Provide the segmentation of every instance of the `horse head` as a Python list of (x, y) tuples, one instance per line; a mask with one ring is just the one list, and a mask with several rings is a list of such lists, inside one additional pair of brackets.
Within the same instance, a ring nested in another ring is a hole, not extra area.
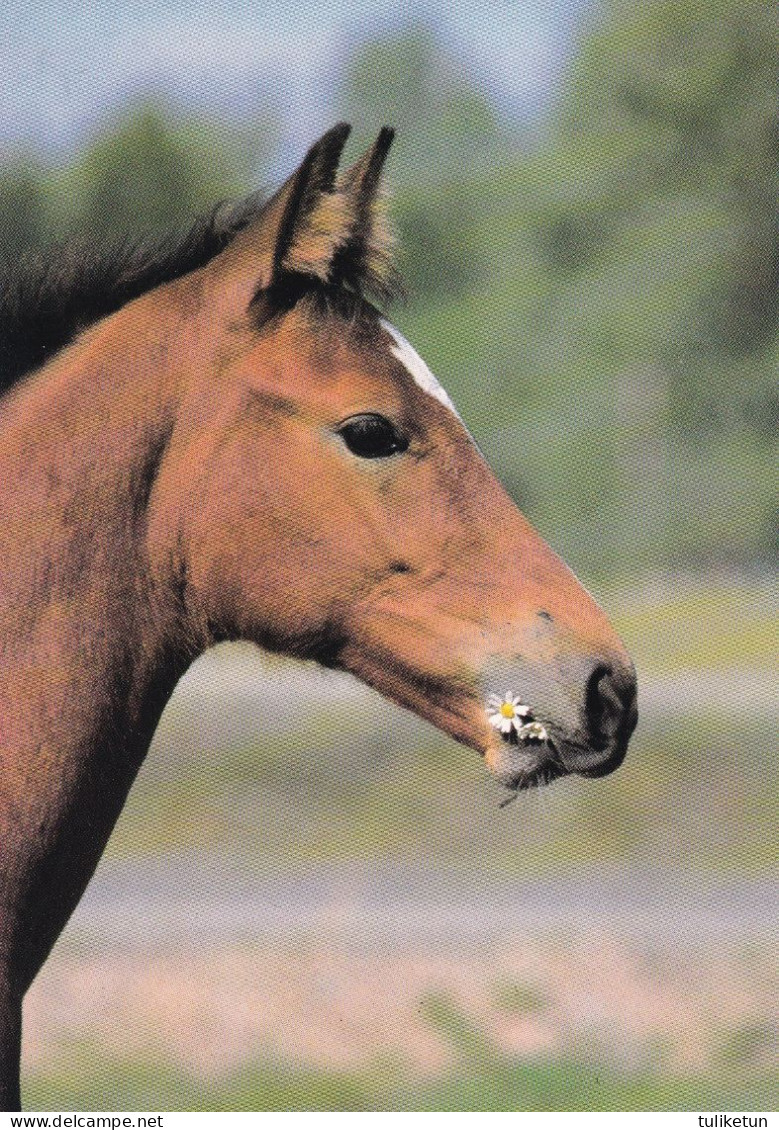
[(174, 429), (150, 500), (149, 539), (157, 580), (176, 589), (188, 622), (209, 639), (241, 639), (348, 671), (482, 754), (497, 779), (515, 790), (568, 773), (599, 776), (620, 765), (637, 718), (634, 666), (605, 614), (525, 519), (492, 473), (449, 399), (417, 352), (365, 296), (383, 296), (391, 287), (391, 250), (383, 219), (378, 181), (393, 132), (385, 129), (364, 157), (339, 177), (337, 165), (349, 127), (338, 126), (322, 138), (279, 192), (261, 208), (251, 200), (225, 213), (225, 221), (242, 225), (234, 240), (206, 266), (173, 284), (185, 328), (179, 355), (179, 402)]

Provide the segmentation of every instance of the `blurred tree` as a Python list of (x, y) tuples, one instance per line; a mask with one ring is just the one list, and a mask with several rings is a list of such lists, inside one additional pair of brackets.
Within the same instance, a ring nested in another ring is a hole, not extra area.
[[(613, 0), (594, 32), (584, 39), (558, 119), (554, 145), (545, 156), (547, 170), (556, 169), (557, 179), (539, 210), (539, 241), (553, 270), (599, 269), (616, 278), (630, 257), (642, 249), (647, 271), (665, 264), (666, 281), (658, 277), (654, 298), (668, 308), (668, 316), (655, 319), (657, 337), (647, 343), (649, 356), (663, 360), (674, 377), (669, 388), (675, 420), (700, 431), (743, 425), (750, 416), (743, 403), (747, 390), (734, 383), (731, 362), (769, 350), (779, 328), (779, 8), (773, 0), (649, 0), (641, 5)], [(617, 307), (629, 325), (631, 312), (618, 302)], [(634, 337), (646, 340), (648, 323)], [(675, 310), (669, 300), (675, 287)]]
[(49, 233), (51, 222), (46, 199), (45, 172), (35, 160), (16, 157), (0, 169), (0, 265), (13, 262), (27, 250), (43, 242)]
[(500, 153), (505, 157), (513, 138), (501, 123), (491, 99), (482, 91), (462, 60), (446, 50), (429, 27), (412, 26), (360, 46), (345, 63), (338, 98), (342, 116), (355, 124), (356, 145), (366, 146), (380, 123), (393, 124), (403, 139), (393, 156), (392, 173), (402, 190), (398, 198), (397, 215), (401, 237), (402, 271), (411, 295), (425, 299), (469, 292), (485, 274), (478, 218), (484, 207), (480, 187), (473, 187), (478, 175)]
[(129, 109), (115, 126), (104, 128), (95, 140), (64, 169), (53, 170), (18, 155), (0, 166), (0, 260), (11, 261), (25, 250), (75, 234), (89, 239), (161, 233), (186, 225), (196, 214), (229, 197), (240, 195), (257, 187), (257, 170), (269, 164), (279, 137), (277, 118), (265, 108), (250, 127), (222, 126), (200, 116), (182, 116), (156, 101)]
[(473, 205), (455, 189), (450, 188), (423, 197), (407, 196), (401, 200), (398, 210), (398, 224), (400, 231), (398, 258), (400, 273), (406, 288), (413, 298), (431, 299), (465, 294), (476, 286), (484, 273), (483, 253)]
[(344, 116), (355, 124), (355, 140), (358, 145), (367, 145), (379, 124), (392, 124), (403, 137), (403, 144), (393, 156), (393, 165), (398, 182), (415, 185), (421, 181), (440, 181), (494, 151), (507, 139), (507, 128), (501, 124), (492, 100), (480, 88), (464, 62), (445, 48), (429, 26), (414, 25), (358, 47), (345, 64), (337, 97)]
[(259, 154), (245, 155), (230, 145), (228, 136), (206, 120), (177, 116), (160, 104), (149, 102), (129, 112), (115, 129), (105, 132), (87, 149), (72, 171), (74, 206), (71, 220), (84, 230), (102, 235), (163, 231), (185, 224), (199, 211), (212, 205), (219, 199), (248, 190), (250, 164)]

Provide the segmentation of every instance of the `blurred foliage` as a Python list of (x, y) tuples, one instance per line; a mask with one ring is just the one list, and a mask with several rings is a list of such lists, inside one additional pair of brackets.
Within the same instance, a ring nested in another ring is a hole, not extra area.
[[(352, 156), (388, 121), (400, 131), (390, 164), (401, 258), (411, 302), (396, 318), (448, 386), (479, 443), (521, 506), (576, 569), (591, 577), (618, 577), (650, 570), (765, 564), (777, 556), (779, 503), (773, 482), (779, 415), (779, 10), (771, 0), (653, 0), (645, 4), (610, 0), (582, 38), (546, 133), (534, 148), (523, 150), (520, 132), (502, 120), (479, 81), (429, 27), (412, 25), (358, 46), (342, 62), (335, 109), (355, 125)], [(252, 141), (200, 117), (182, 115), (161, 101), (132, 106), (60, 171), (11, 154), (0, 174), (0, 258), (13, 261), (27, 247), (76, 231), (102, 236), (178, 227), (200, 210), (267, 180), (280, 130), (270, 109)]]
[(466, 194), (460, 194), (455, 187), (450, 186), (432, 199), (407, 198), (399, 212), (399, 269), (411, 300), (468, 294), (482, 281), (485, 273), (479, 229)]
[(13, 155), (0, 169), (0, 261), (12, 262), (22, 252), (68, 236), (86, 234), (96, 240), (163, 233), (180, 228), (224, 198), (247, 192), (252, 188), (252, 170), (258, 160), (268, 160), (275, 142), (275, 129), (271, 114), (264, 116), (264, 148), (251, 130), (251, 149), (237, 131), (227, 132), (202, 116), (185, 116), (160, 101), (148, 101), (128, 107), (118, 121), (91, 140), (66, 168), (47, 168), (37, 159), (24, 155)]
[(13, 262), (26, 250), (44, 243), (48, 234), (49, 224), (48, 207), (44, 185), (44, 172), (32, 158), (17, 157), (0, 170), (0, 263), (6, 261)]
[(172, 120), (160, 108), (144, 104), (122, 121), (114, 131), (98, 138), (87, 150), (72, 172), (80, 204), (76, 221), (87, 231), (110, 235), (119, 235), (142, 231), (162, 232), (182, 226), (201, 210), (211, 207), (218, 199), (242, 191), (246, 186), (246, 169), (242, 168), (237, 154), (228, 152), (217, 131), (204, 123), (191, 124)]
[(471, 163), (481, 155), (491, 156), (499, 144), (509, 142), (507, 127), (501, 123), (491, 99), (481, 91), (475, 79), (460, 60), (445, 48), (430, 27), (415, 25), (358, 47), (344, 64), (337, 97), (339, 110), (354, 126), (355, 149), (371, 143), (378, 123), (392, 124), (404, 141), (392, 158), (395, 175), (400, 183), (417, 185), (422, 182), (439, 184), (462, 167), (466, 158)]
[(557, 183), (557, 210), (549, 216), (545, 243), (555, 261), (569, 268), (597, 259), (604, 264), (628, 252), (643, 228), (672, 257), (673, 228), (685, 233), (688, 255), (700, 239), (710, 246), (697, 281), (678, 293), (677, 318), (672, 334), (653, 343), (655, 355), (665, 361), (671, 375), (676, 414), (681, 422), (704, 431), (760, 416), (757, 403), (766, 408), (766, 390), (738, 377), (761, 377), (732, 367), (734, 358), (759, 356), (776, 344), (779, 319), (779, 9), (771, 0), (719, 1), (705, 5), (696, 0), (655, 0), (647, 4), (615, 3), (601, 27), (585, 41), (576, 60), (559, 124), (557, 163), (568, 171)]
[(459, 1058), (454, 1066), (431, 1075), (416, 1075), (397, 1063), (378, 1061), (359, 1069), (328, 1069), (271, 1059), (249, 1062), (232, 1073), (216, 1073), (208, 1079), (187, 1072), (162, 1054), (140, 1062), (99, 1047), (75, 1049), (66, 1057), (60, 1057), (47, 1071), (29, 1072), (23, 1086), (24, 1110), (35, 1110), (316, 1111), (630, 1111), (769, 1110), (776, 1090), (776, 1073), (765, 1069), (747, 1074), (730, 1066), (716, 1073), (680, 1075), (646, 1067), (630, 1072), (597, 1062), (593, 1057), (509, 1057), (489, 1047), (470, 1018), (441, 997), (427, 1010), (429, 1025), (449, 1042)]
[(412, 300), (471, 293), (488, 274), (477, 218), (483, 206), (484, 184), (462, 176), (463, 167), (488, 169), (496, 155), (509, 153), (514, 139), (488, 97), (460, 61), (444, 48), (431, 28), (419, 24), (360, 46), (345, 63), (338, 93), (339, 114), (355, 125), (354, 149), (371, 143), (377, 123), (392, 123), (402, 140), (393, 154), (392, 175), (401, 192), (397, 214), (402, 272)]

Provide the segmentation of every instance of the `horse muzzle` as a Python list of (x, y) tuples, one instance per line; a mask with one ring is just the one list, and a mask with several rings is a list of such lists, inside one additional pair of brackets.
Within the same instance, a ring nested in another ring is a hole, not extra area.
[[(634, 668), (621, 658), (592, 663), (582, 679), (577, 680), (578, 696), (569, 684), (565, 702), (558, 693), (553, 695), (542, 677), (531, 678), (525, 666), (517, 672), (516, 686), (526, 688), (517, 694), (505, 690), (500, 707), (494, 695), (486, 711), (493, 731), (485, 753), (486, 764), (499, 781), (512, 789), (525, 789), (571, 773), (594, 779), (609, 774), (621, 764), (637, 722), (637, 688)], [(565, 688), (568, 679), (556, 684)], [(502, 671), (504, 684), (509, 675)]]

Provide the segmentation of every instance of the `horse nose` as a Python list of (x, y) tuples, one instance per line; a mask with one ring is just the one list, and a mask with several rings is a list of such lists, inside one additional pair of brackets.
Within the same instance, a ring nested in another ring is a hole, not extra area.
[(583, 771), (585, 776), (594, 777), (604, 776), (616, 769), (624, 758), (629, 738), (637, 723), (637, 690), (635, 672), (621, 664), (599, 664), (594, 668), (587, 682), (585, 696), (585, 725), (591, 749), (597, 752), (599, 759)]
[(602, 777), (614, 770), (623, 762), (629, 739), (637, 723), (637, 684), (634, 670), (620, 662), (608, 663), (595, 664), (586, 681), (583, 715), (583, 730), (588, 749), (585, 756), (579, 749), (573, 757), (570, 768), (581, 775), (588, 777)]

